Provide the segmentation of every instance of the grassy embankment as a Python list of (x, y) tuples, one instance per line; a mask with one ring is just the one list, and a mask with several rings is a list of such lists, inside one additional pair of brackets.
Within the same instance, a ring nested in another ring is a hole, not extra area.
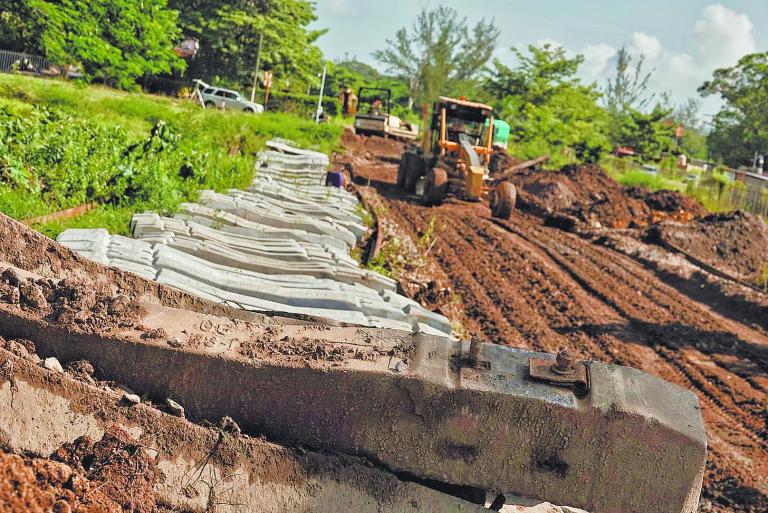
[(342, 128), (337, 125), (316, 125), (309, 120), (278, 113), (259, 115), (203, 110), (193, 102), (151, 95), (122, 92), (103, 87), (12, 75), (0, 75), (0, 211), (20, 220), (91, 202), (99, 204), (96, 209), (74, 219), (33, 226), (52, 237), (69, 227), (103, 227), (113, 233), (128, 234), (130, 215), (147, 209), (171, 214), (181, 202), (195, 200), (197, 191), (204, 189), (222, 190), (247, 186), (253, 176), (255, 155), (269, 138), (277, 136), (294, 140), (300, 145), (328, 153), (338, 146)]
[(746, 189), (744, 184), (730, 179), (725, 172), (716, 169), (709, 173), (691, 166), (684, 172), (678, 169), (676, 165), (676, 159), (666, 159), (659, 165), (657, 173), (651, 173), (643, 169), (636, 163), (611, 156), (605, 156), (601, 162), (601, 167), (615, 180), (625, 186), (641, 186), (653, 191), (665, 189), (677, 191), (697, 199), (711, 212), (719, 212), (745, 209)]

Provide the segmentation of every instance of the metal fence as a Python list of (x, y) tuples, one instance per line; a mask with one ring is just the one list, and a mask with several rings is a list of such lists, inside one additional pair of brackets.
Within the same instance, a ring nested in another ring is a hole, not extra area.
[(765, 216), (768, 216), (768, 176), (743, 170), (727, 169), (726, 172), (732, 176), (736, 182), (740, 182), (740, 187), (731, 189), (731, 201), (735, 203), (738, 207), (751, 212)]
[(5, 50), (0, 49), (0, 71), (5, 72), (16, 72), (40, 74), (51, 74), (51, 65), (46, 59), (40, 56), (28, 53)]

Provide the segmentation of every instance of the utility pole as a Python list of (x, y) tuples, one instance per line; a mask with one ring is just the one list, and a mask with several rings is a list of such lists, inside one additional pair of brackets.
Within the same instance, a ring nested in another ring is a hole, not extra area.
[(256, 69), (255, 70), (252, 89), (250, 101), (253, 102), (255, 101), (255, 97), (258, 79), (258, 76), (260, 68), (260, 56), (262, 47), (263, 37), (263, 31), (259, 37), (259, 41), (257, 53)]
[(318, 105), (316, 113), (316, 117), (315, 119), (317, 125), (320, 121), (320, 117), (322, 110), (322, 104), (327, 71), (327, 64), (325, 62), (322, 75), (320, 92), (319, 96)]

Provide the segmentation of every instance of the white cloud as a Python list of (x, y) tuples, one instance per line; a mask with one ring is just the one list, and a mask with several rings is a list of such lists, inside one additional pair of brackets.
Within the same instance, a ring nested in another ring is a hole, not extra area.
[(755, 52), (756, 47), (752, 23), (747, 15), (738, 13), (720, 4), (716, 4), (705, 7), (701, 17), (695, 24), (694, 33), (701, 62), (707, 64), (710, 69), (735, 65), (738, 59), (746, 54)]
[[(649, 82), (649, 88), (658, 94), (669, 91), (673, 102), (679, 103), (690, 97), (699, 97), (696, 88), (712, 76), (714, 69), (734, 65), (742, 56), (757, 51), (752, 23), (747, 15), (738, 13), (719, 4), (714, 4), (704, 8), (699, 17), (689, 28), (697, 44), (688, 52), (678, 52), (665, 48), (662, 42), (655, 36), (641, 32), (634, 32), (625, 44), (629, 53), (636, 60), (643, 54), (646, 63), (645, 70), (654, 72)], [(580, 73), (583, 79), (603, 84), (614, 73), (615, 49), (603, 42), (586, 46), (581, 52), (586, 57)], [(715, 97), (709, 97), (704, 100), (704, 112), (713, 112), (720, 108), (721, 100)]]
[(641, 55), (645, 57), (646, 62), (650, 64), (656, 63), (661, 58), (664, 51), (663, 46), (660, 40), (654, 36), (649, 35), (641, 32), (634, 32), (628, 43), (627, 49), (630, 56), (634, 58), (640, 58)]
[(584, 61), (580, 68), (580, 73), (583, 79), (588, 82), (601, 81), (604, 76), (610, 61), (617, 53), (617, 49), (610, 45), (602, 43), (587, 45), (580, 53), (584, 56)]
[[(757, 51), (752, 23), (747, 15), (736, 12), (720, 4), (712, 4), (703, 9), (696, 20), (688, 25), (681, 25), (681, 30), (687, 30), (690, 36), (686, 39), (696, 41), (688, 52), (680, 52), (666, 48), (658, 37), (642, 32), (633, 32), (627, 41), (617, 42), (616, 46), (603, 42), (586, 45), (577, 52), (566, 47), (566, 54), (571, 57), (578, 53), (584, 56), (584, 61), (579, 70), (579, 76), (586, 83), (596, 82), (603, 87), (609, 77), (613, 76), (618, 45), (625, 45), (634, 63), (642, 55), (645, 60), (645, 72), (655, 70), (649, 82), (649, 89), (658, 94), (669, 92), (673, 102), (680, 103), (691, 97), (699, 97), (697, 89), (702, 83), (711, 77), (714, 70), (720, 67), (733, 66), (742, 56)], [(703, 100), (703, 114), (717, 111), (722, 103), (719, 98), (708, 97)], [(536, 42), (538, 46), (549, 44), (556, 47), (565, 47), (559, 42), (551, 38), (543, 38)], [(502, 56), (503, 60), (510, 58), (508, 54)]]

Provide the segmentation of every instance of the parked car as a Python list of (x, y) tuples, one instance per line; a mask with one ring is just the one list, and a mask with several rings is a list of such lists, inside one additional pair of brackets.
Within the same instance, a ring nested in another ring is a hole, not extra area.
[(218, 108), (230, 110), (237, 110), (245, 112), (258, 113), (264, 112), (264, 106), (258, 103), (252, 102), (248, 100), (240, 93), (233, 90), (211, 86), (199, 80), (195, 80), (196, 85), (203, 103), (206, 108)]

